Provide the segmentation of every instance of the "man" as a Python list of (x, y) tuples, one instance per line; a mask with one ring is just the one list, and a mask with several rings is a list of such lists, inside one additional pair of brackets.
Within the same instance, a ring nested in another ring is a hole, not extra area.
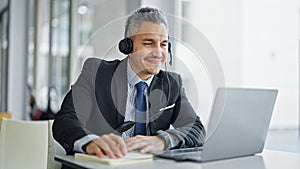
[[(53, 127), (54, 138), (62, 145), (68, 154), (76, 152), (85, 152), (89, 154), (94, 154), (102, 158), (106, 155), (112, 158), (118, 158), (133, 150), (139, 150), (143, 153), (168, 149), (202, 146), (205, 135), (205, 131), (199, 117), (196, 115), (185, 94), (181, 78), (178, 74), (162, 71), (161, 68), (165, 62), (171, 45), (168, 41), (168, 27), (166, 18), (161, 10), (153, 8), (146, 7), (138, 10), (131, 15), (128, 19), (125, 28), (125, 39), (119, 43), (121, 51), (129, 56), (122, 60), (107, 61), (98, 59), (88, 59), (85, 63), (78, 79), (66, 96), (54, 122)], [(131, 121), (134, 121), (133, 126), (123, 127)]]

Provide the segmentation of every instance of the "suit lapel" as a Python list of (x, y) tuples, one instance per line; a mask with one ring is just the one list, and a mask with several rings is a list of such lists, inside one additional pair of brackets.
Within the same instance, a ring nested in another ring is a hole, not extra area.
[(121, 124), (123, 123), (126, 106), (127, 86), (127, 82), (126, 67), (127, 59), (121, 61), (106, 62), (108, 61), (102, 61), (99, 66), (96, 77), (95, 84), (95, 92), (97, 104), (100, 111), (103, 116), (110, 126), (115, 129)]
[(163, 111), (159, 111), (160, 108), (165, 107), (166, 107), (168, 103), (169, 91), (169, 86), (167, 82), (165, 82), (166, 78), (164, 78), (165, 74), (164, 72), (160, 71), (160, 73), (154, 76), (153, 80), (148, 90), (149, 109), (149, 118), (150, 122), (153, 121), (159, 117), (160, 117)]
[(118, 114), (118, 123), (119, 125), (123, 123), (125, 115), (127, 98), (128, 87), (127, 82), (128, 84), (127, 73), (127, 63), (128, 57), (121, 62), (115, 71), (113, 75), (112, 82), (112, 92), (111, 90), (113, 101), (115, 104)]

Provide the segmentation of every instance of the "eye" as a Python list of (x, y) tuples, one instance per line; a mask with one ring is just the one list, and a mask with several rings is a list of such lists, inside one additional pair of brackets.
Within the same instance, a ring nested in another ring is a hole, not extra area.
[(161, 43), (162, 48), (163, 47), (167, 47), (168, 43)]
[(153, 44), (151, 42), (147, 43), (149, 42), (145, 43), (142, 43), (146, 46), (149, 46)]

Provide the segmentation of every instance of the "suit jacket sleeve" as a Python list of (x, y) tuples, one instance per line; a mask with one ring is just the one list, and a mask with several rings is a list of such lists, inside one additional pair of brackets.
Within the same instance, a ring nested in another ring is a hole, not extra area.
[(198, 147), (203, 145), (205, 136), (206, 134), (205, 129), (199, 117), (195, 112), (186, 95), (185, 92), (180, 75), (177, 75), (178, 83), (180, 92), (179, 96), (176, 100), (174, 109), (173, 114), (174, 119), (175, 117), (174, 123), (172, 124), (174, 128), (163, 131), (162, 129), (157, 132), (158, 136), (159, 136), (165, 140), (165, 148), (168, 149), (182, 148), (193, 147)]
[[(95, 59), (87, 59), (83, 67), (82, 71), (75, 84), (73, 85), (71, 90), (67, 93), (61, 106), (61, 108), (56, 117), (54, 121), (53, 128), (52, 127), (54, 137), (64, 148), (68, 154), (73, 154), (73, 146), (75, 141), (85, 136), (90, 133), (82, 127), (84, 122), (85, 122), (84, 117), (78, 117), (78, 111), (83, 111), (89, 114), (91, 107), (93, 91), (93, 82), (89, 81), (90, 77), (94, 77), (93, 67), (95, 67)], [(73, 98), (81, 98), (82, 103), (78, 103), (79, 100)], [(77, 105), (85, 105), (83, 106), (75, 106)], [(88, 115), (84, 116), (88, 118)]]

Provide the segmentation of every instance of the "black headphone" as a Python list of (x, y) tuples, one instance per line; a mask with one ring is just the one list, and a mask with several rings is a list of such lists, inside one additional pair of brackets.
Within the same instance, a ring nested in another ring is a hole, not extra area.
[[(119, 43), (119, 51), (126, 55), (130, 54), (131, 52), (132, 54), (133, 46), (133, 41), (129, 38), (126, 38), (122, 39)], [(170, 55), (170, 60), (169, 64), (172, 65), (172, 57), (171, 44), (172, 43), (168, 42), (168, 52)]]

